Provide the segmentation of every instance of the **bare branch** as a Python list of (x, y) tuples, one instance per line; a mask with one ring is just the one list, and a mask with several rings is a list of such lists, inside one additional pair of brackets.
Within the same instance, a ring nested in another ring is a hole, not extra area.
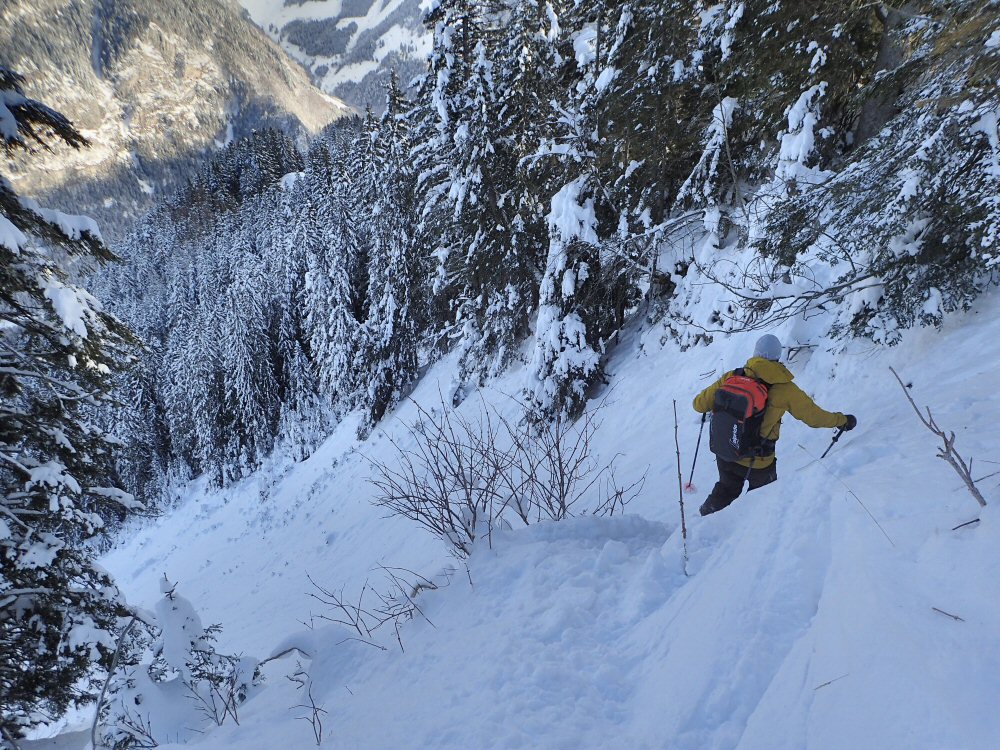
[(379, 492), (375, 503), (418, 523), (448, 543), (459, 558), (468, 557), (476, 540), (484, 536), (491, 545), (494, 531), (510, 527), (509, 514), (525, 526), (544, 519), (562, 520), (579, 511), (611, 516), (636, 496), (643, 486), (644, 478), (620, 487), (613, 473), (614, 460), (601, 466), (592, 453), (593, 438), (600, 424), (595, 411), (588, 412), (574, 423), (561, 416), (549, 422), (513, 421), (482, 400), (479, 412), (473, 418), (456, 412), (442, 400), (440, 407), (429, 409), (417, 404), (418, 421), (408, 428), (410, 439), (398, 442), (390, 439), (398, 455), (390, 462), (369, 460), (374, 473), (370, 481)]
[(926, 417), (921, 412), (903, 381), (894, 368), (890, 367), (890, 371), (896, 379), (913, 409), (924, 426), (941, 439), (943, 444), (936, 455), (948, 463), (960, 477), (968, 490), (981, 507), (986, 507), (987, 503), (976, 485), (976, 480), (973, 479), (971, 461), (966, 462), (955, 448), (955, 441), (956, 437), (954, 432), (947, 432), (938, 426), (929, 407), (926, 407)]

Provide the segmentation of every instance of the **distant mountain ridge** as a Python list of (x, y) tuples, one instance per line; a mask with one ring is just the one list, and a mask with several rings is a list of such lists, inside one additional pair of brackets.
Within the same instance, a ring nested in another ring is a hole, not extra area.
[(264, 0), (240, 0), (254, 21), (290, 54), (309, 69), (322, 90), (343, 99), (360, 110), (370, 106), (376, 113), (384, 110), (384, 85), (394, 70), (404, 85), (425, 71), (432, 37), (422, 23), (423, 13), (420, 0)]
[(7, 172), (21, 194), (36, 197), (57, 207), (95, 216), (108, 237), (120, 236), (152, 203), (153, 194), (171, 191), (207, 153), (256, 129), (272, 126), (296, 136), (317, 132), (326, 124), (353, 111), (345, 104), (316, 90), (305, 71), (256, 28), (235, 0), (11, 0), (0, 5), (0, 47), (4, 52), (4, 62), (25, 75), (28, 94), (42, 99), (69, 117), (91, 142), (93, 147), (76, 152), (64, 146), (34, 162), (31, 171), (16, 161)]

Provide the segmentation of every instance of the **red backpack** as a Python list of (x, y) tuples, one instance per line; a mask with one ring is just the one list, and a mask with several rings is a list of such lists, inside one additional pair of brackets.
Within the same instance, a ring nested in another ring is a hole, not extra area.
[(772, 454), (774, 445), (772, 441), (764, 441), (760, 433), (768, 396), (768, 384), (746, 374), (742, 368), (737, 368), (716, 390), (713, 406), (710, 431), (710, 449), (721, 459), (729, 462)]

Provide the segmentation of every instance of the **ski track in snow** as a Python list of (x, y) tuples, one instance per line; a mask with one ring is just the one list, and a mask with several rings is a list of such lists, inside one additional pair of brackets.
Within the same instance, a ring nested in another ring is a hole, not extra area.
[[(859, 341), (837, 356), (820, 349), (790, 365), (800, 384), (825, 408), (857, 413), (860, 426), (841, 440), (821, 465), (797, 445), (819, 456), (833, 432), (812, 431), (786, 416), (779, 448), (779, 482), (739, 498), (730, 508), (703, 520), (696, 509), (715, 480), (714, 461), (703, 438), (695, 480), (699, 492), (686, 496), (690, 576), (682, 568), (671, 399), (678, 399), (685, 480), (699, 426), (689, 400), (722, 369), (740, 365), (755, 335), (736, 336), (680, 354), (671, 344), (659, 347), (660, 330), (626, 335), (608, 362), (612, 378), (595, 447), (605, 459), (619, 453), (618, 476), (625, 480), (649, 469), (644, 491), (622, 518), (579, 518), (502, 533), (476, 549), (465, 571), (425, 532), (372, 506), (364, 455), (391, 456), (385, 436), (358, 447), (350, 419), (309, 460), (293, 467), (277, 462), (235, 488), (212, 494), (195, 487), (175, 511), (135, 535), (105, 560), (133, 601), (147, 607), (157, 597), (156, 581), (165, 571), (208, 621), (224, 624), (220, 646), (265, 657), (281, 643), (307, 639), (317, 650), (309, 666), (319, 703), (329, 712), (322, 748), (675, 748), (679, 750), (775, 750), (879, 748), (993, 750), (1000, 745), (1000, 678), (999, 479), (981, 485), (989, 503), (978, 524), (952, 532), (953, 526), (976, 517), (979, 509), (947, 465), (935, 457), (935, 438), (920, 425), (887, 368), (891, 364), (913, 383), (914, 398), (957, 434), (959, 450), (978, 459), (1000, 461), (1000, 444), (992, 434), (997, 407), (992, 383), (1000, 353), (995, 323), (1000, 301), (995, 293), (982, 299), (973, 313), (949, 317), (943, 332), (910, 330), (899, 347), (888, 352)], [(448, 584), (418, 597), (425, 615), (402, 627), (403, 653), (389, 636), (385, 653), (351, 640), (331, 625), (304, 632), (300, 622), (323, 609), (308, 597), (307, 573), (328, 587), (357, 591), (366, 580), (379, 585), (378, 563), (409, 568)], [(241, 725), (212, 729), (201, 744), (214, 748), (311, 747), (314, 743), (294, 688), (284, 677), (297, 663), (292, 656), (269, 664), (267, 686), (241, 709)], [(445, 359), (419, 386), (413, 398), (428, 405), (447, 389), (455, 362)], [(501, 406), (523, 377), (515, 370), (484, 396)], [(403, 405), (384, 427), (398, 437), (400, 423), (414, 419), (413, 405)], [(890, 543), (841, 481), (854, 491), (892, 539)]]

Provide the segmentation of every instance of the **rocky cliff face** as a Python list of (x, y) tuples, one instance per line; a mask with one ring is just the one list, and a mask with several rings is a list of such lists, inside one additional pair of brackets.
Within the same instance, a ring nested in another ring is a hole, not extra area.
[(430, 49), (431, 36), (423, 26), (420, 0), (268, 0), (239, 0), (255, 21), (292, 56), (308, 67), (323, 90), (343, 99), (359, 109), (370, 106), (379, 113), (385, 108), (384, 87), (391, 71), (395, 71), (403, 86), (426, 70), (426, 56)]
[(5, 172), (22, 195), (40, 198), (52, 206), (95, 215), (108, 237), (116, 237), (150, 206), (153, 195), (171, 190), (205, 154), (254, 129), (273, 125), (293, 134), (311, 133), (351, 111), (347, 105), (316, 90), (306, 73), (259, 30), (233, 0), (7, 0), (0, 5), (0, 48), (6, 63), (26, 76), (26, 92), (65, 113), (93, 144), (80, 152), (63, 147), (30, 162), (7, 163)]

